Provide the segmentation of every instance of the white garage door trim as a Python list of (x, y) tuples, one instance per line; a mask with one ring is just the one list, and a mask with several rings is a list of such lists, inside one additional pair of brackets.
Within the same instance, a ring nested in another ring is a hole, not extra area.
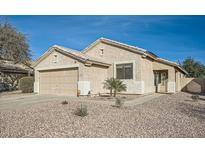
[(44, 71), (49, 70), (56, 70), (60, 69), (73, 68), (79, 67), (79, 64), (71, 64), (73, 65), (68, 65), (70, 66), (66, 65), (59, 66), (45, 67), (38, 68), (35, 70), (40, 71), (42, 71), (46, 70)]

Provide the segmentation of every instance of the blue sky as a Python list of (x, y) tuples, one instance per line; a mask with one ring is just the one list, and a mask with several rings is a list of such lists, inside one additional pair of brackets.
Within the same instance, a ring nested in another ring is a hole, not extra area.
[(42, 55), (50, 46), (56, 44), (71, 48), (78, 50), (81, 50), (100, 37), (104, 37), (146, 49), (154, 53), (163, 58), (177, 62), (179, 60), (181, 61), (187, 57), (190, 56), (205, 64), (205, 16), (7, 16), (6, 19), (18, 29), (27, 35), (31, 48), (34, 60)]

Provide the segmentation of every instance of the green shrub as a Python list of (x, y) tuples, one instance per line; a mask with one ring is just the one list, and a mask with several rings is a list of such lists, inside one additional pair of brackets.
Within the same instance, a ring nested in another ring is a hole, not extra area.
[(32, 93), (33, 91), (34, 85), (33, 87), (34, 83), (34, 78), (32, 77), (24, 77), (20, 79), (19, 82), (19, 88), (22, 92), (23, 93)]
[(66, 101), (62, 101), (61, 104), (65, 105), (69, 103), (65, 100)]
[(192, 95), (191, 97), (193, 101), (198, 101), (199, 99), (199, 95)]
[(105, 80), (104, 84), (103, 82), (104, 86), (103, 88), (110, 90), (110, 96), (112, 96), (112, 91), (114, 91), (114, 97), (116, 97), (117, 92), (119, 92), (126, 91), (127, 87), (126, 84), (122, 83), (124, 82), (118, 79), (112, 78), (108, 78), (110, 79)]
[(81, 104), (81, 106), (79, 108), (78, 107), (74, 113), (75, 115), (79, 116), (84, 117), (88, 115), (87, 106)]
[(115, 103), (115, 107), (118, 107), (119, 108), (123, 106), (123, 100), (120, 98), (116, 98)]

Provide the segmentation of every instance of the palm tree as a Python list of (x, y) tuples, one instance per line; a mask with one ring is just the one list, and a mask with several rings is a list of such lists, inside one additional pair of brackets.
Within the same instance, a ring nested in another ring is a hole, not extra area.
[(112, 96), (113, 86), (113, 84), (114, 78), (108, 78), (110, 79), (106, 79), (104, 83), (103, 82), (104, 86), (103, 88), (106, 89), (110, 90), (110, 96)]
[(107, 89), (111, 90), (110, 91), (110, 96), (112, 96), (112, 92), (114, 89), (114, 97), (116, 97), (116, 94), (117, 92), (126, 91), (127, 87), (123, 82), (124, 81), (118, 80), (120, 79), (111, 78), (106, 80), (105, 80), (104, 84), (104, 88)]
[(124, 82), (118, 79), (115, 79), (113, 85), (114, 93), (114, 97), (116, 97), (116, 94), (117, 92), (126, 91), (127, 87), (126, 84), (122, 83)]

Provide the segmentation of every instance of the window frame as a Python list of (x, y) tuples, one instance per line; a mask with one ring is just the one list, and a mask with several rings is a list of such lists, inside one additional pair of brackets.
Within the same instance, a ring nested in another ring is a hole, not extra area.
[[(135, 64), (134, 66), (135, 63), (132, 61), (129, 61), (125, 62), (115, 63), (115, 68), (114, 72), (115, 70), (115, 75), (113, 76), (117, 79), (124, 80), (136, 80), (134, 78), (135, 70), (134, 72), (135, 68)], [(126, 72), (125, 74), (126, 70), (126, 65), (130, 67), (131, 65), (131, 77), (129, 78), (130, 77), (126, 77)], [(122, 76), (124, 77), (118, 77), (118, 73), (117, 69), (121, 66), (123, 70), (121, 71), (123, 71), (123, 75)]]

